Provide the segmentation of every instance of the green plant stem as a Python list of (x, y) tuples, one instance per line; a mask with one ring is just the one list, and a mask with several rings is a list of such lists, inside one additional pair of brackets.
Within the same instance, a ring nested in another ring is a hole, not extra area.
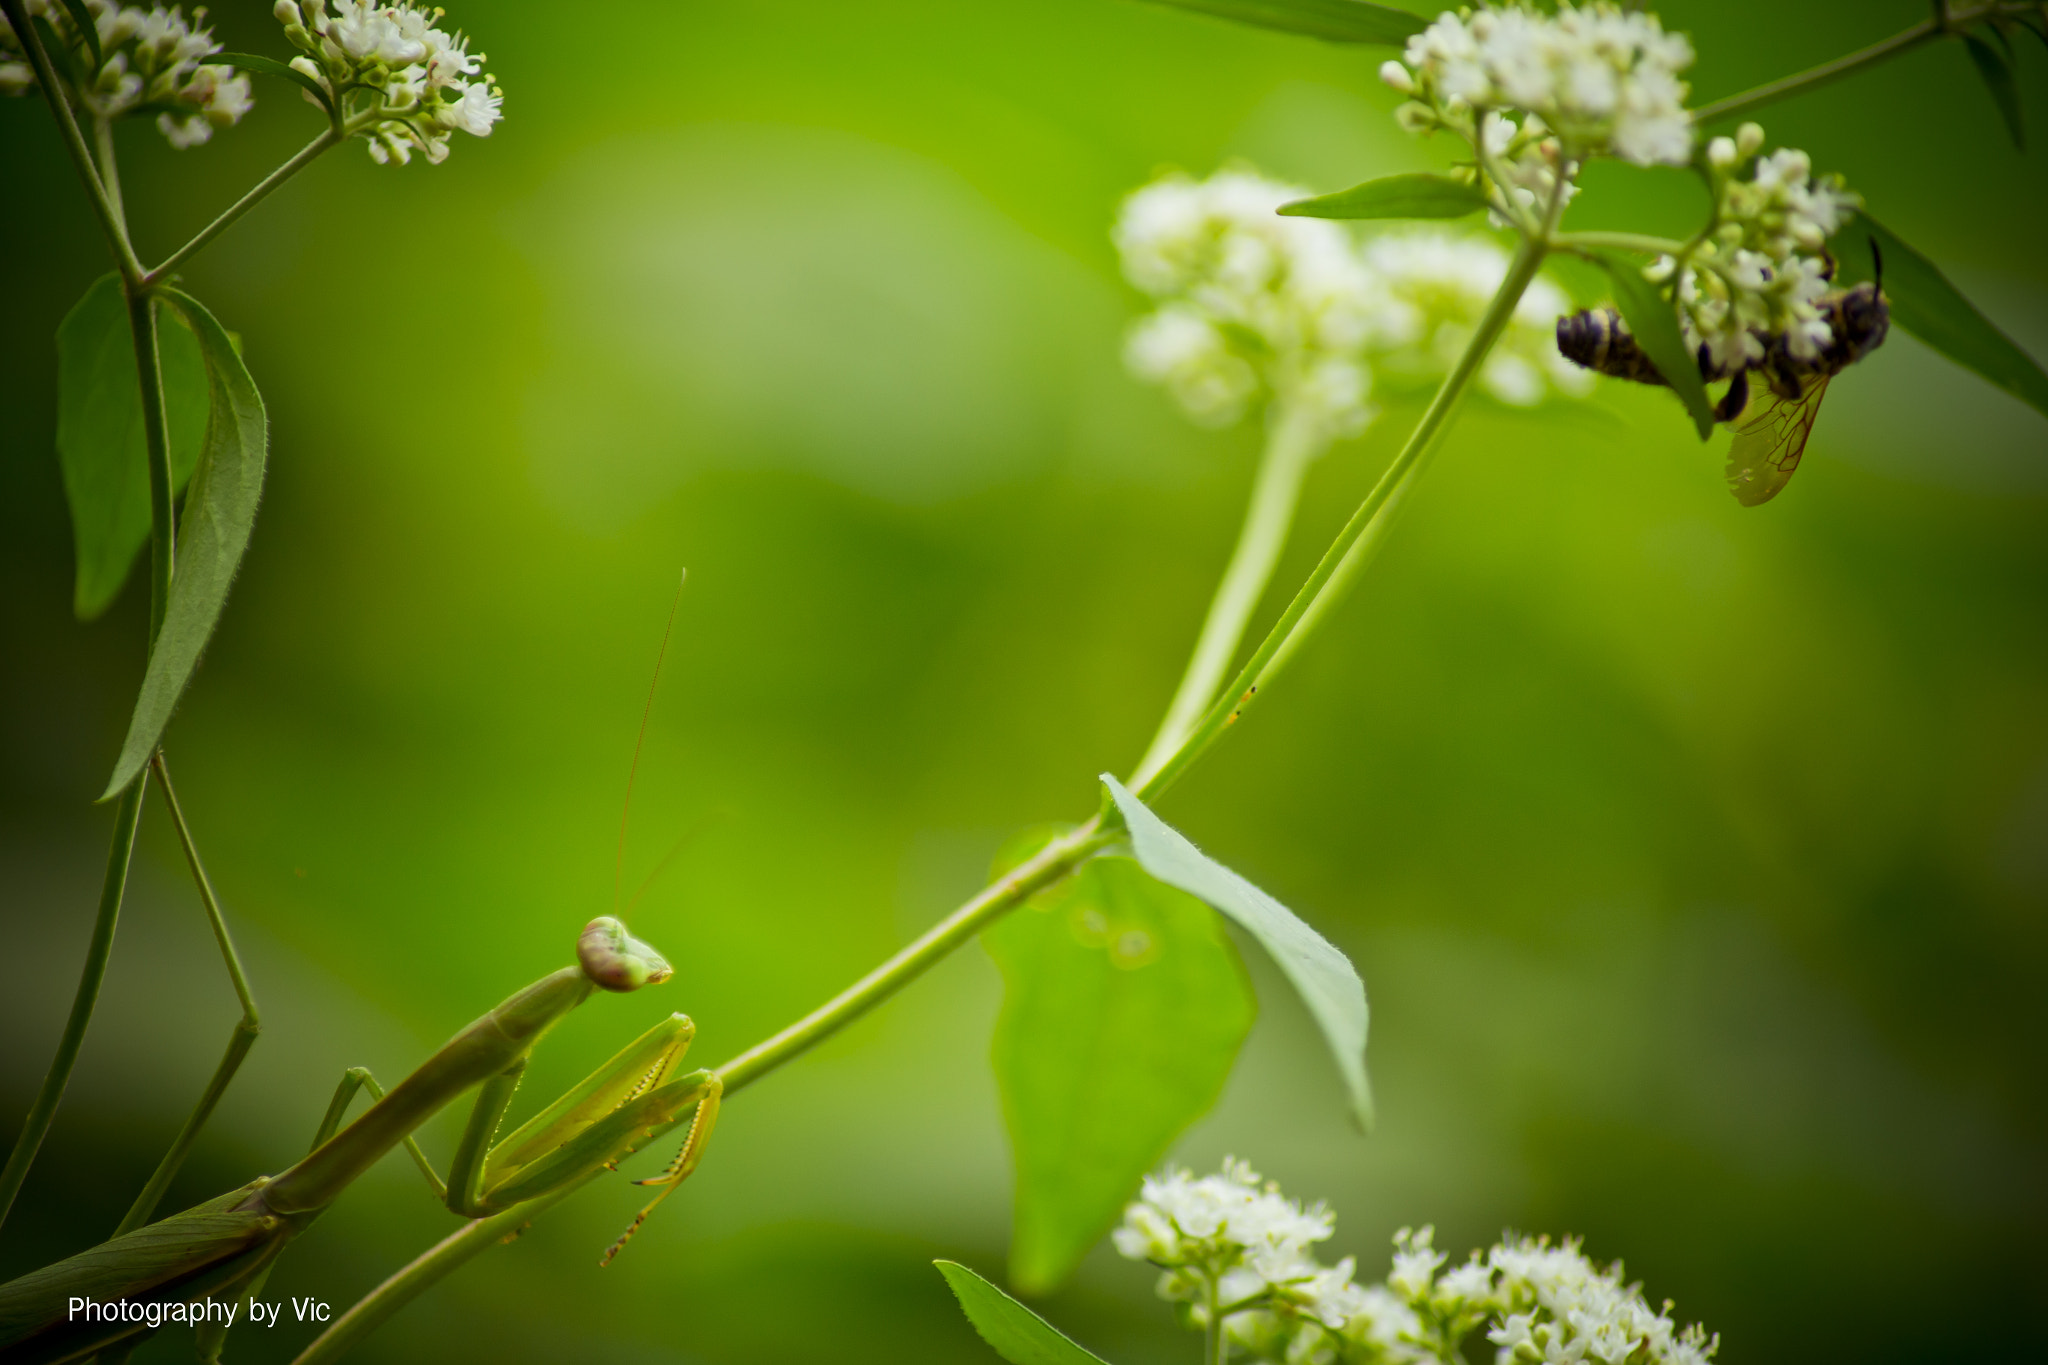
[(1997, 0), (1974, 5), (1937, 5), (1936, 15), (1870, 46), (1803, 71), (1698, 108), (1691, 115), (1697, 125), (1738, 117), (1782, 98), (1812, 89), (1888, 60), (1933, 40), (1954, 34), (1978, 23), (2030, 14), (2041, 17), (2045, 7), (2036, 0), (2025, 3)]
[(1285, 403), (1276, 403), (1238, 541), (1215, 593), (1192, 655), (1158, 730), (1136, 770), (1140, 781), (1166, 760), (1210, 706), (1256, 606), (1267, 587), (1288, 537), (1306, 472), (1325, 446), (1324, 437), (1312, 415)]
[(222, 1061), (168, 1151), (112, 1235), (118, 1237), (147, 1222), (260, 1033), (260, 1017), (219, 904), (170, 781), (161, 750), (151, 759), (151, 766), (203, 904), (243, 1013), (233, 1027)]
[(146, 784), (136, 781), (122, 793), (116, 806), (113, 832), (95, 922), (77, 990), (56, 1053), (33, 1102), (20, 1135), (0, 1176), (0, 1219), (3, 1223), (49, 1130), (66, 1087), (94, 1009), (112, 948)]
[(1686, 252), (1691, 244), (1673, 239), (1636, 233), (1601, 231), (1583, 231), (1554, 235), (1552, 246), (1560, 250), (1619, 250), (1676, 257)]
[(1331, 545), (1275, 625), (1216, 702), (1171, 757), (1143, 782), (1133, 784), (1134, 793), (1147, 800), (1168, 788), (1252, 703), (1269, 667), (1294, 636), (1300, 639), (1328, 613), (1314, 605), (1332, 586), (1346, 560), (1382, 516), (1400, 504), (1411, 477), (1450, 420), (1491, 347), (1505, 329), (1524, 291), (1537, 274), (1547, 250), (1546, 236), (1560, 205), (1560, 196), (1555, 196), (1540, 231), (1525, 235), (1507, 275), (1459, 359), (1399, 453)]
[(125, 205), (119, 176), (111, 122), (104, 118), (95, 117), (93, 126), (95, 147), (97, 151), (97, 168), (116, 221), (126, 225)]
[(130, 242), (125, 222), (100, 177), (92, 155), (49, 56), (42, 43), (40, 31), (28, 20), (24, 0), (0, 0), (0, 12), (4, 12), (28, 58), (60, 129), (60, 133), (73, 162), (87, 188), (89, 201), (113, 250), (124, 279), (132, 281), (142, 276), (142, 269)]
[(1223, 1331), (1223, 1319), (1219, 1309), (1217, 1280), (1213, 1274), (1205, 1277), (1205, 1287), (1207, 1314), (1204, 1357), (1205, 1365), (1224, 1365), (1227, 1351), (1227, 1344)]
[(1031, 858), (1018, 865), (850, 987), (788, 1027), (716, 1068), (728, 1098), (746, 1085), (802, 1054), (882, 1003), (997, 918), (1036, 891), (1056, 881), (1112, 839), (1096, 818), (1052, 841)]
[(345, 135), (343, 129), (330, 125), (305, 147), (272, 172), (160, 264), (144, 273), (142, 279), (145, 285), (153, 286), (162, 280), (288, 180), (330, 148), (342, 141)]
[[(126, 298), (137, 365), (149, 481), (152, 524), (151, 551), (151, 597), (149, 635), (152, 648), (165, 620), (175, 559), (175, 493), (167, 439), (167, 428), (153, 296), (131, 289)], [(146, 780), (138, 773), (136, 783)]]

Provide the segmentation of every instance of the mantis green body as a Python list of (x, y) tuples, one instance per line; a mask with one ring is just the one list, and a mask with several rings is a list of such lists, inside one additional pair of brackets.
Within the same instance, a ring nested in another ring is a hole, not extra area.
[[(621, 992), (666, 981), (673, 972), (656, 951), (630, 936), (617, 919), (602, 916), (587, 927), (578, 942), (579, 965), (561, 969), (523, 989), (468, 1026), (346, 1128), (335, 1130), (356, 1088), (377, 1088), (361, 1070), (347, 1073), (306, 1157), (291, 1167), (0, 1286), (0, 1363), (78, 1361), (102, 1352), (115, 1359), (153, 1329), (139, 1322), (86, 1321), (70, 1312), (73, 1299), (139, 1304), (229, 1300), (258, 1286), (284, 1248), (355, 1181), (394, 1147), (404, 1142), (449, 1210), (469, 1219), (500, 1213), (617, 1162), (695, 1107), (683, 1145), (664, 1173), (641, 1182), (661, 1189), (604, 1257), (607, 1263), (657, 1203), (694, 1170), (715, 1121), (723, 1086), (712, 1071), (675, 1072), (695, 1033), (687, 1016), (671, 1014), (510, 1135), (492, 1142), (533, 1048), (552, 1026), (598, 989)], [(444, 1186), (411, 1139), (416, 1128), (472, 1087), (481, 1087)], [(217, 1360), (227, 1328), (211, 1322), (198, 1331), (201, 1359)]]

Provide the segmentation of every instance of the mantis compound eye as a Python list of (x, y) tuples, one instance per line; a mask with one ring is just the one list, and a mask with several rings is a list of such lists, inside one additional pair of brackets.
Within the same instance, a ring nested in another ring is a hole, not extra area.
[(673, 975), (673, 968), (653, 947), (631, 935), (621, 921), (611, 916), (601, 916), (589, 922), (579, 937), (577, 951), (579, 965), (592, 983), (605, 990), (624, 993), (667, 981)]

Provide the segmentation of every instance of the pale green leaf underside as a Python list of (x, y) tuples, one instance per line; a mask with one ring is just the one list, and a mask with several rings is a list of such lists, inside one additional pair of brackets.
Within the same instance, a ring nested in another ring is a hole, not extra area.
[(1154, 0), (1160, 3), (1257, 26), (1339, 42), (1390, 45), (1403, 45), (1410, 36), (1423, 30), (1430, 22), (1417, 14), (1364, 0)]
[(1980, 312), (1941, 272), (1933, 262), (1866, 214), (1861, 212), (1837, 233), (1830, 247), (1839, 255), (1842, 282), (1853, 283), (1874, 279), (1873, 241), (1883, 260), (1883, 292), (1894, 322), (1934, 349), (2048, 415), (2048, 372)]
[(1616, 306), (1641, 349), (1684, 403), (1703, 441), (1711, 433), (1715, 419), (1696, 358), (1684, 339), (1673, 303), (1642, 274), (1641, 266), (1627, 258), (1603, 255), (1598, 259), (1613, 281)]
[(1098, 1357), (1071, 1340), (1031, 1310), (982, 1277), (954, 1261), (934, 1261), (980, 1336), (1011, 1365), (1107, 1365)]
[(1259, 941), (1297, 990), (1325, 1037), (1347, 1090), (1353, 1114), (1364, 1128), (1372, 1124), (1372, 1105), (1364, 1058), (1370, 1016), (1362, 980), (1345, 955), (1287, 908), (1242, 877), (1208, 857), (1183, 836), (1163, 822), (1113, 777), (1104, 773), (1102, 779), (1130, 831), (1133, 849), (1144, 868), (1158, 879), (1198, 897), (1233, 920)]
[(1010, 1279), (1023, 1293), (1044, 1293), (1063, 1281), (1116, 1221), (1144, 1175), (1163, 1159), (1174, 1140), (1217, 1102), (1257, 1008), (1241, 962), (1212, 910), (1194, 897), (1157, 880), (1130, 858), (1105, 857), (1089, 862), (1073, 877), (996, 923), (982, 936), (1005, 981), (1004, 1002), (993, 1037), (992, 1058), (1013, 1151), (1016, 1179)]
[[(136, 360), (125, 300), (118, 276), (109, 274), (96, 281), (58, 326), (58, 405), (56, 443), (73, 528), (76, 568), (73, 609), (81, 621), (97, 618), (117, 597), (151, 531), (150, 492)], [(209, 391), (199, 342), (168, 310), (158, 309), (158, 341), (174, 487), (181, 490), (189, 479), (205, 439)]]
[(1382, 177), (1339, 192), (1283, 204), (1278, 210), (1281, 215), (1351, 220), (1374, 219), (1445, 219), (1465, 216), (1486, 207), (1485, 195), (1477, 185), (1432, 174), (1417, 173)]
[(216, 625), (251, 532), (261, 494), (267, 453), (267, 423), (262, 399), (225, 330), (200, 303), (177, 290), (163, 290), (162, 297), (183, 314), (197, 337), (206, 365), (211, 398), (206, 440), (179, 523), (175, 566), (164, 624), (152, 649), (129, 728), (103, 800), (117, 795), (148, 763)]

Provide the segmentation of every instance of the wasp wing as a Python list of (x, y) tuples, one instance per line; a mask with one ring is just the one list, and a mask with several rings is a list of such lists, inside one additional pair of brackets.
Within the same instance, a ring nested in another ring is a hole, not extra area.
[(1800, 462), (1830, 378), (1819, 375), (1808, 380), (1797, 398), (1787, 400), (1760, 388), (1736, 424), (1736, 434), (1729, 453), (1726, 475), (1731, 492), (1743, 506), (1756, 506), (1766, 502), (1785, 486)]

